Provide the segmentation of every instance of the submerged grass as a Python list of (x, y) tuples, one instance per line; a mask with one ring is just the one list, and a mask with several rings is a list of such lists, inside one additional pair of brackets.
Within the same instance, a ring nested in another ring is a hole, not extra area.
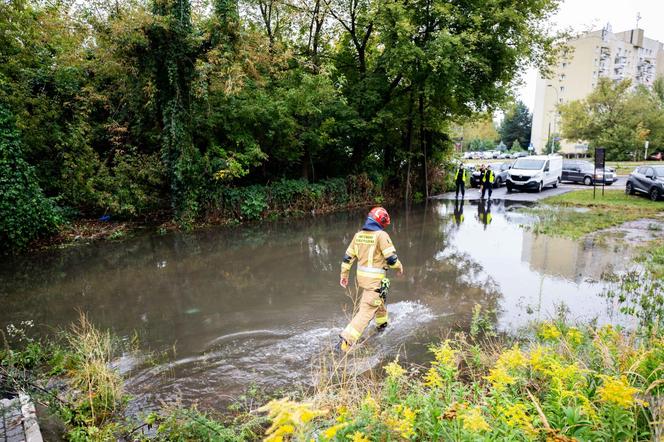
[[(593, 199), (593, 190), (579, 190), (541, 200), (543, 205), (528, 210), (538, 216), (539, 220), (532, 228), (535, 233), (562, 236), (578, 239), (588, 234), (604, 229), (617, 226), (627, 222), (639, 219), (657, 216), (664, 213), (664, 203), (651, 201), (643, 197), (634, 195), (628, 195), (623, 192), (614, 190), (606, 191), (603, 197), (600, 190)], [(588, 209), (584, 211), (573, 210), (579, 207)]]

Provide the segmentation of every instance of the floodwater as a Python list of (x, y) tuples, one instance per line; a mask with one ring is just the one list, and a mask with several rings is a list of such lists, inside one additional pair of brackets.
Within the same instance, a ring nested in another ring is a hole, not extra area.
[[(144, 235), (118, 242), (104, 242), (25, 256), (0, 262), (0, 327), (32, 319), (46, 335), (75, 321), (80, 311), (87, 313), (93, 323), (129, 341), (138, 336), (138, 349), (114, 361), (126, 377), (135, 409), (146, 409), (164, 402), (198, 403), (202, 408), (221, 408), (252, 385), (270, 390), (304, 388), (311, 384), (317, 362), (335, 342), (337, 334), (345, 324), (353, 303), (338, 283), (340, 259), (355, 231), (361, 227), (366, 211), (353, 211), (312, 218), (231, 228), (215, 228), (187, 234)], [(450, 202), (435, 202), (408, 210), (389, 207), (394, 222), (388, 229), (406, 270), (404, 278), (393, 277), (388, 302), (391, 324), (387, 331), (370, 338), (363, 369), (375, 367), (398, 354), (412, 361), (426, 360), (426, 345), (453, 330), (468, 328), (475, 303), (495, 313), (496, 329), (511, 332), (533, 320), (556, 316), (557, 306), (566, 305), (572, 319), (610, 321), (612, 308), (600, 294), (606, 288), (601, 275), (624, 268), (630, 258), (623, 253), (565, 239), (533, 235), (523, 227), (533, 221), (507, 202), (495, 202), (488, 212), (484, 206), (468, 202), (461, 209)]]

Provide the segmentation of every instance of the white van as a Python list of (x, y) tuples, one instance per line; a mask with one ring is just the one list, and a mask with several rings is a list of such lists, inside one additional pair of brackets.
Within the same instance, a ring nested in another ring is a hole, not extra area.
[(536, 190), (540, 193), (544, 187), (551, 186), (555, 188), (561, 180), (562, 174), (562, 157), (558, 155), (540, 155), (538, 156), (528, 156), (519, 158), (514, 162), (509, 170), (506, 183), (507, 191), (518, 190)]

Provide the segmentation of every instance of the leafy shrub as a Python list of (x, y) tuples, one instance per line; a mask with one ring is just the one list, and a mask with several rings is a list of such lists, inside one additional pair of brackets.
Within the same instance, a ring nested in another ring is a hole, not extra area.
[(263, 218), (271, 219), (278, 215), (297, 215), (315, 210), (324, 210), (345, 207), (350, 204), (367, 203), (379, 198), (376, 186), (364, 175), (352, 176), (347, 179), (337, 178), (325, 180), (315, 183), (310, 183), (305, 180), (289, 180), (283, 179), (264, 186), (256, 185), (245, 187), (227, 187), (212, 193), (216, 199), (209, 204), (212, 210), (220, 211), (222, 216), (238, 220), (255, 220)]
[(243, 193), (243, 200), (241, 204), (241, 213), (244, 219), (255, 220), (260, 219), (263, 213), (268, 207), (266, 191), (265, 187), (261, 186), (252, 186), (245, 189)]
[(131, 217), (148, 215), (164, 207), (165, 201), (163, 197), (166, 178), (166, 172), (165, 167), (158, 154), (147, 155), (130, 152), (119, 152), (114, 159), (114, 166), (112, 170), (112, 175), (106, 178), (104, 197), (100, 202), (99, 209), (122, 217)]
[(46, 198), (38, 184), (33, 168), (24, 160), (18, 134), (12, 117), (8, 110), (0, 106), (0, 252), (15, 251), (26, 247), (28, 243), (39, 237), (49, 234), (55, 231), (61, 222), (61, 218), (52, 199)]

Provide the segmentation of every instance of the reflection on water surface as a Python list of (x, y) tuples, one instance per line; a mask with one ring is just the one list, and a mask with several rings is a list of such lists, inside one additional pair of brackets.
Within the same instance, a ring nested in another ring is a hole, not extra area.
[[(146, 235), (120, 242), (106, 242), (22, 257), (0, 263), (0, 326), (29, 319), (45, 326), (42, 331), (46, 334), (75, 320), (79, 308), (97, 325), (126, 338), (138, 333), (143, 354), (166, 354), (157, 364), (153, 358), (127, 355), (116, 363), (128, 377), (128, 386), (142, 404), (178, 398), (213, 407), (252, 384), (273, 388), (305, 384), (311, 379), (311, 364), (335, 339), (352, 305), (337, 282), (340, 260), (351, 237), (364, 221), (364, 210), (313, 218), (229, 229), (216, 228), (188, 234)], [(488, 206), (466, 202), (464, 206), (437, 202), (408, 211), (391, 208), (393, 225), (388, 228), (406, 270), (405, 278), (394, 278), (388, 304), (393, 322), (387, 332), (371, 339), (369, 367), (401, 351), (412, 360), (423, 360), (427, 343), (454, 327), (468, 327), (474, 304), (498, 311), (496, 328), (509, 331), (533, 319), (554, 316), (556, 304), (565, 303), (574, 318), (607, 318), (606, 301), (599, 296), (604, 286), (599, 282), (603, 273), (624, 267), (627, 256), (565, 239), (533, 235), (522, 227), (532, 220), (503, 201)]]

